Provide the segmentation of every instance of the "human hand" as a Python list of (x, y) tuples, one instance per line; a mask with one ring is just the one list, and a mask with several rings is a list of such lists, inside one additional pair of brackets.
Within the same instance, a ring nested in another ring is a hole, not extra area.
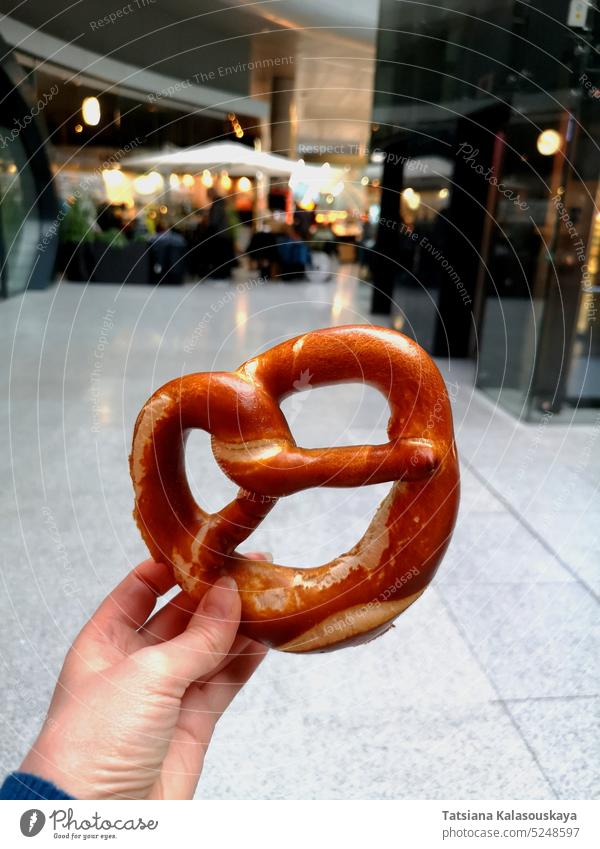
[[(192, 799), (201, 772), (207, 748), (219, 717), (256, 669), (266, 653), (265, 646), (236, 634), (240, 620), (241, 604), (234, 580), (222, 577), (198, 604), (181, 592), (151, 617), (157, 599), (175, 585), (168, 566), (148, 560), (139, 565), (111, 592), (79, 634), (65, 660), (42, 731), (19, 769), (47, 779), (74, 797), (84, 799)], [(263, 555), (247, 555), (251, 558), (265, 559)]]

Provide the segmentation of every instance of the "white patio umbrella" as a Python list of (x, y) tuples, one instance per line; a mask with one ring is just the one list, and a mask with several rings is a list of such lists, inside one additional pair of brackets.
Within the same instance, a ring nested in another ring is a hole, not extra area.
[(251, 147), (233, 142), (223, 141), (188, 148), (155, 152), (132, 156), (122, 160), (122, 166), (133, 170), (182, 171), (195, 171), (213, 168), (226, 168), (234, 177), (237, 170), (241, 174), (251, 174), (260, 171), (269, 176), (290, 175), (296, 165), (296, 161), (275, 154), (258, 151)]
[[(226, 169), (231, 176), (258, 175), (288, 177), (301, 171), (303, 175), (309, 175), (314, 179), (326, 177), (321, 167), (316, 165), (305, 165), (302, 161), (263, 151), (258, 151), (246, 145), (227, 141), (223, 141), (182, 149), (157, 151), (150, 153), (131, 156), (122, 160), (122, 166), (127, 169), (144, 171), (153, 170), (165, 172), (172, 171), (184, 171), (197, 172), (204, 169)], [(340, 169), (330, 168), (326, 176), (329, 182), (339, 180), (342, 173)]]

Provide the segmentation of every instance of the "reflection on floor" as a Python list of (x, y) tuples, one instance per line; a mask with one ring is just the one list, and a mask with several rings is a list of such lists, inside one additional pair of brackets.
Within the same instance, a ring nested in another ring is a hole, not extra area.
[[(586, 798), (598, 793), (598, 652), (593, 633), (598, 621), (600, 505), (598, 501), (600, 426), (574, 428), (522, 425), (472, 388), (472, 367), (463, 363), (440, 364), (453, 387), (456, 429), (463, 469), (463, 497), (458, 529), (435, 583), (387, 636), (360, 648), (322, 656), (298, 657), (273, 653), (218, 727), (198, 796), (214, 798)], [(155, 388), (179, 373), (230, 368), (281, 340), (318, 326), (368, 321), (369, 292), (346, 267), (335, 282), (318, 284), (222, 283), (170, 289), (65, 284), (0, 304), (3, 433), (9, 433), (1, 460), (7, 483), (0, 492), (3, 547), (0, 635), (4, 680), (0, 748), (4, 770), (16, 767), (42, 716), (66, 647), (101, 598), (146, 553), (131, 519), (132, 495), (126, 460), (136, 411)], [(313, 566), (355, 543), (386, 487), (366, 487), (356, 491), (316, 490), (282, 500), (251, 540), (250, 548), (274, 551), (277, 561)], [(385, 432), (386, 407), (377, 393), (356, 385), (309, 392), (285, 403), (298, 441), (307, 445), (378, 441)], [(188, 466), (198, 498), (209, 507), (221, 506), (234, 489), (216, 467), (205, 436), (190, 440)]]

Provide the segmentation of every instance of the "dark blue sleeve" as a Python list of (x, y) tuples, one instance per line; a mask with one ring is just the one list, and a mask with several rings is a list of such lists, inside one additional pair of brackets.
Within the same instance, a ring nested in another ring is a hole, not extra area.
[(32, 774), (23, 772), (14, 772), (9, 774), (0, 788), (0, 800), (17, 800), (21, 799), (36, 800), (69, 800), (75, 798), (70, 796), (50, 782), (44, 780)]

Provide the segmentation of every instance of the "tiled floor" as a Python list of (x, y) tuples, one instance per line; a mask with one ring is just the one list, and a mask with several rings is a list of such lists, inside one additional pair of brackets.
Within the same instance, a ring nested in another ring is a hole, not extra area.
[[(600, 796), (598, 729), (599, 712), (598, 609), (600, 550), (600, 427), (522, 426), (473, 389), (471, 366), (440, 364), (455, 387), (455, 423), (463, 470), (463, 496), (458, 528), (435, 583), (387, 636), (364, 647), (321, 656), (299, 657), (272, 653), (218, 728), (199, 790), (200, 798), (587, 798)], [(133, 422), (139, 407), (157, 386), (182, 372), (231, 368), (276, 342), (314, 327), (368, 321), (368, 292), (347, 269), (333, 283), (239, 286), (224, 283), (177, 289), (65, 285), (0, 304), (0, 356), (2, 363), (2, 434), (8, 433), (0, 461), (4, 483), (1, 492), (3, 554), (0, 628), (2, 675), (0, 754), (4, 770), (14, 768), (34, 735), (68, 644), (98, 602), (145, 551), (131, 518), (132, 495), (127, 460)], [(356, 542), (386, 486), (345, 491), (315, 490), (282, 500), (253, 538), (251, 548), (273, 551), (278, 561), (313, 566)], [(307, 445), (377, 441), (385, 434), (386, 410), (383, 399), (358, 385), (311, 391), (287, 400), (284, 405), (299, 443)], [(191, 438), (187, 463), (198, 499), (215, 509), (236, 489), (217, 469), (204, 434)]]

